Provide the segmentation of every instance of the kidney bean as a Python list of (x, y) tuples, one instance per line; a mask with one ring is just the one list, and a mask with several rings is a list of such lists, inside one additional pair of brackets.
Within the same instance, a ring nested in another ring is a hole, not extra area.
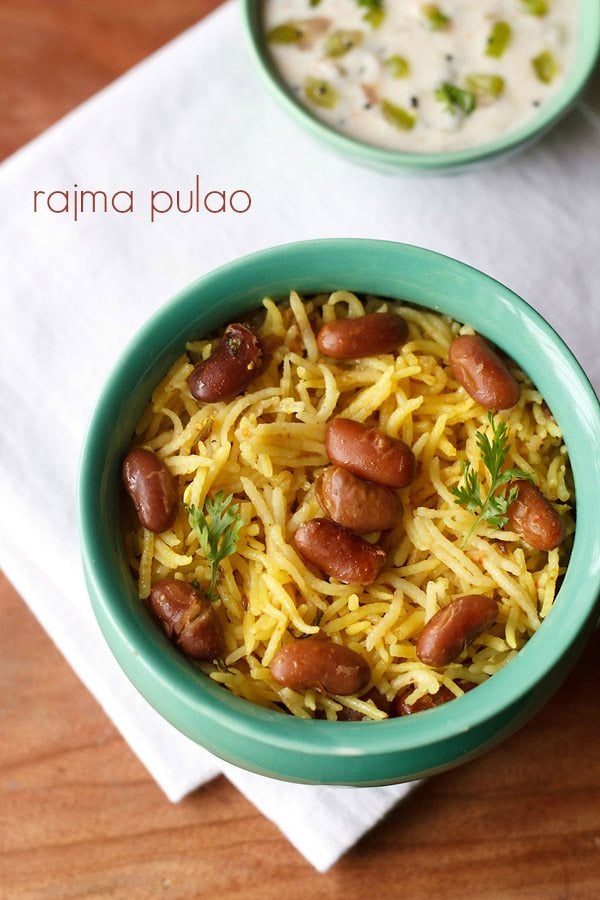
[(379, 546), (371, 544), (353, 532), (328, 519), (317, 518), (299, 526), (292, 540), (297, 550), (306, 560), (315, 565), (324, 572), (344, 583), (368, 585), (375, 581), (385, 561), (386, 554)]
[(329, 458), (333, 463), (364, 479), (394, 488), (404, 488), (414, 480), (416, 464), (414, 455), (410, 447), (401, 440), (393, 439), (378, 429), (347, 418), (336, 418), (329, 422), (326, 429), (326, 451)]
[(358, 693), (366, 687), (371, 677), (369, 665), (361, 655), (345, 646), (323, 638), (316, 636), (297, 640), (285, 646), (277, 653), (270, 666), (271, 675), (278, 683), (297, 691), (303, 691), (313, 688), (329, 694), (348, 695)]
[(361, 479), (348, 470), (343, 468), (332, 466), (325, 470), (315, 484), (317, 498), (322, 507), (331, 517), (337, 523), (359, 533), (368, 533), (392, 528), (398, 521), (402, 513), (402, 504), (397, 494), (388, 487)]
[(195, 399), (205, 402), (216, 402), (228, 399), (242, 393), (259, 372), (263, 349), (259, 338), (252, 330), (239, 322), (227, 326), (223, 337), (210, 357), (196, 366), (188, 378), (188, 386)]
[(166, 633), (186, 656), (195, 659), (215, 659), (221, 655), (223, 647), (223, 637), (220, 622), (212, 605), (191, 584), (173, 579), (164, 579), (154, 584), (150, 596), (150, 600), (153, 611), (160, 620)]
[[(360, 699), (366, 701), (370, 700), (376, 707), (391, 716), (393, 715), (392, 704), (381, 694), (377, 688), (372, 687), (369, 691), (360, 697)], [(356, 710), (347, 707), (343, 707), (336, 713), (338, 721), (359, 721), (368, 720), (371, 718)]]
[(317, 334), (317, 343), (320, 351), (323, 355), (334, 358), (347, 359), (358, 358), (395, 351), (408, 338), (408, 328), (406, 322), (399, 316), (393, 313), (375, 313), (354, 318), (336, 319), (324, 325)]
[(517, 403), (520, 395), (520, 386), (508, 369), (504, 362), (495, 350), (485, 339), (478, 335), (460, 335), (453, 340), (449, 350), (449, 363), (455, 378), (475, 401), (485, 408), (494, 411), (511, 408)]
[(337, 721), (362, 721), (366, 718), (363, 714), (356, 710), (343, 706), (336, 714)]
[(413, 690), (412, 686), (398, 694), (394, 699), (393, 704), (393, 711), (396, 716), (401, 716), (408, 715), (434, 708), (456, 698), (455, 696), (445, 685), (441, 685), (437, 693), (433, 695), (427, 693), (412, 703), (407, 703), (407, 697), (411, 694)]
[(565, 538), (565, 526), (561, 517), (551, 504), (535, 485), (523, 479), (519, 479), (510, 482), (510, 488), (516, 487), (518, 491), (517, 498), (508, 506), (507, 513), (508, 518), (507, 527), (517, 533), (530, 545), (538, 550), (549, 551), (559, 546)]
[(475, 638), (488, 628), (495, 621), (498, 610), (498, 603), (493, 599), (480, 595), (473, 594), (460, 597), (436, 613), (423, 628), (416, 645), (416, 652), (419, 659), (426, 664), (435, 667), (446, 666), (457, 658)]
[(122, 479), (126, 489), (132, 498), (140, 521), (147, 530), (156, 533), (161, 533), (169, 529), (175, 521), (179, 506), (179, 499), (175, 480), (162, 460), (153, 452), (143, 448), (136, 448), (127, 452), (122, 465)]
[[(392, 705), (393, 711), (393, 715), (398, 716), (408, 715), (437, 707), (456, 698), (455, 694), (445, 685), (441, 685), (436, 695), (426, 694), (412, 703), (407, 703), (407, 698), (413, 690), (412, 686), (400, 692), (394, 699)], [(457, 683), (465, 693), (470, 690), (476, 685), (463, 681), (457, 681)]]
[(376, 687), (372, 687), (365, 694), (360, 697), (360, 699), (366, 701), (370, 700), (377, 708), (389, 715), (392, 715), (392, 704)]

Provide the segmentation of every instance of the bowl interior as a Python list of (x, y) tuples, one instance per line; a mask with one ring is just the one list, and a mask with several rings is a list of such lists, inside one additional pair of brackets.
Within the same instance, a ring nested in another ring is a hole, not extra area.
[[(463, 264), (427, 250), (381, 241), (325, 240), (276, 247), (236, 261), (195, 282), (153, 316), (128, 347), (106, 385), (93, 414), (85, 444), (80, 471), (80, 533), (86, 575), (98, 617), (116, 657), (142, 693), (167, 719), (195, 740), (219, 753), (218, 728), (233, 730), (240, 740), (262, 741), (270, 747), (275, 774), (283, 768), (281, 750), (300, 749), (309, 756), (337, 755), (341, 782), (350, 781), (357, 756), (415, 752), (413, 773), (423, 772), (423, 752), (449, 734), (467, 733), (536, 689), (591, 627), (600, 583), (600, 554), (595, 523), (600, 502), (600, 415), (597, 399), (576, 360), (548, 324), (521, 299), (492, 279)], [(505, 350), (533, 380), (546, 399), (564, 433), (575, 477), (578, 526), (570, 563), (554, 607), (534, 637), (508, 666), (475, 690), (450, 704), (416, 716), (379, 723), (335, 723), (300, 720), (251, 704), (213, 683), (176, 651), (140, 603), (124, 557), (119, 525), (119, 466), (136, 424), (155, 386), (190, 339), (198, 338), (258, 306), (264, 296), (285, 298), (292, 288), (304, 293), (341, 289), (372, 293), (430, 308), (469, 324)], [(156, 698), (160, 692), (170, 697), (168, 707)]]
[(600, 6), (596, 0), (576, 0), (580, 25), (577, 35), (571, 66), (561, 87), (540, 109), (538, 113), (521, 126), (489, 142), (457, 151), (433, 153), (416, 153), (396, 151), (379, 148), (338, 132), (313, 114), (287, 88), (274, 64), (265, 41), (262, 20), (262, 3), (255, 0), (242, 0), (241, 11), (252, 56), (265, 83), (278, 100), (297, 121), (310, 132), (336, 149), (358, 161), (385, 171), (401, 170), (405, 173), (457, 171), (487, 162), (521, 148), (536, 139), (569, 110), (591, 74), (600, 50)]

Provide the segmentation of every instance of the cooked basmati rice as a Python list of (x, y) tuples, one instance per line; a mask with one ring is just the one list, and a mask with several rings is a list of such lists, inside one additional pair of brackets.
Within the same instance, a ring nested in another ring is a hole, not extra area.
[[(230, 401), (201, 405), (190, 395), (186, 380), (197, 362), (210, 356), (215, 340), (192, 341), (158, 386), (136, 428), (134, 442), (158, 453), (177, 480), (183, 503), (199, 508), (219, 490), (234, 494), (244, 522), (236, 552), (221, 563), (215, 607), (223, 628), (226, 650), (221, 665), (200, 664), (211, 678), (247, 700), (304, 718), (317, 715), (334, 721), (343, 706), (373, 720), (387, 717), (373, 703), (354, 696), (334, 697), (312, 690), (300, 693), (275, 683), (268, 668), (279, 649), (290, 639), (320, 632), (362, 654), (370, 663), (373, 684), (388, 700), (408, 689), (410, 703), (445, 686), (458, 697), (467, 685), (477, 685), (509, 662), (539, 626), (551, 607), (566, 561), (568, 544), (547, 554), (524, 545), (517, 534), (480, 523), (464, 547), (461, 543), (474, 518), (457, 504), (450, 490), (461, 481), (463, 460), (468, 459), (487, 485), (475, 433), (489, 428), (485, 412), (456, 382), (448, 365), (448, 348), (455, 335), (473, 330), (432, 311), (341, 291), (303, 299), (294, 291), (285, 303), (263, 300), (264, 316), (257, 329), (267, 351), (268, 363), (244, 394)], [(375, 584), (359, 588), (317, 575), (295, 551), (290, 539), (300, 524), (323, 514), (314, 492), (315, 477), (329, 464), (324, 443), (326, 422), (339, 415), (374, 425), (411, 446), (419, 464), (414, 482), (402, 491), (403, 521), (379, 538), (389, 557)], [(541, 491), (560, 508), (571, 536), (573, 497), (568, 459), (559, 429), (538, 391), (515, 365), (508, 363), (522, 388), (518, 404), (498, 417), (507, 422), (510, 446), (507, 462), (532, 474)], [(183, 505), (170, 531), (155, 536), (141, 526), (126, 535), (127, 558), (137, 580), (140, 598), (147, 598), (154, 582), (173, 577), (208, 585), (211, 567), (200, 551)], [(496, 597), (500, 604), (497, 624), (480, 636), (459, 659), (442, 670), (434, 670), (418, 660), (414, 644), (425, 623), (452, 599), (470, 592)], [(383, 354), (358, 360), (334, 360), (320, 356), (314, 335), (323, 324), (341, 315), (356, 316), (395, 309), (409, 325), (409, 338), (397, 355)]]

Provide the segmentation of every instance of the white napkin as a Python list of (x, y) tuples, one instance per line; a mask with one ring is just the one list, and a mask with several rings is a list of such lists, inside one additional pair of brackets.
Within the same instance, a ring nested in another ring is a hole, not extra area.
[[(410, 179), (385, 176), (355, 167), (308, 138), (275, 104), (259, 82), (244, 44), (235, 4), (230, 2), (61, 121), (0, 167), (0, 259), (3, 337), (0, 359), (0, 445), (2, 489), (0, 563), (29, 606), (171, 800), (176, 800), (221, 771), (270, 818), (317, 869), (324, 871), (410, 789), (406, 786), (363, 789), (306, 787), (279, 783), (224, 765), (163, 722), (136, 693), (113, 660), (94, 622), (80, 570), (74, 512), (77, 466), (85, 425), (101, 385), (126, 342), (149, 314), (184, 285), (219, 264), (253, 250), (290, 240), (336, 236), (373, 237), (412, 242), (454, 255), (499, 278), (535, 305), (564, 336), (598, 388), (600, 384), (600, 318), (597, 289), (600, 282), (600, 117), (597, 98), (590, 97), (538, 146), (495, 168), (451, 178)], [(190, 190), (198, 174), (202, 190), (245, 190), (253, 197), (250, 212), (166, 214), (149, 221), (150, 190)], [(134, 213), (59, 214), (43, 207), (51, 190), (76, 190), (134, 190)], [(34, 190), (47, 192), (38, 196), (38, 212), (33, 211)]]

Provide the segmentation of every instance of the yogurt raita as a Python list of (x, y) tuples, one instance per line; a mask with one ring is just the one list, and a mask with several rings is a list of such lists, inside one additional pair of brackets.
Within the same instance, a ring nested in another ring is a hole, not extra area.
[(484, 144), (523, 125), (554, 95), (566, 75), (572, 58), (578, 5), (574, 0), (442, 0), (438, 3), (426, 3), (415, 0), (263, 0), (263, 19), (268, 48), (285, 84), (311, 112), (333, 128), (363, 142), (391, 150), (427, 153), (457, 150)]

